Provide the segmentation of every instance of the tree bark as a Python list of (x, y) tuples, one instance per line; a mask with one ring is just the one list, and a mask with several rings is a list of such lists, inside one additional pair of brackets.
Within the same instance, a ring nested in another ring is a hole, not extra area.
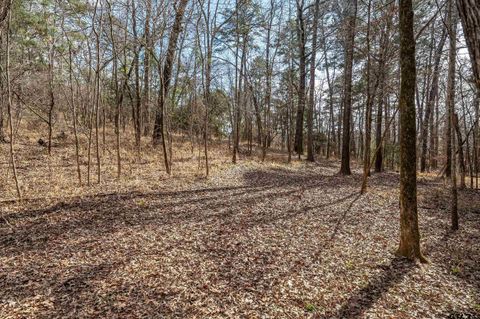
[(135, 43), (133, 47), (134, 55), (134, 63), (133, 61), (135, 72), (135, 101), (133, 106), (135, 143), (137, 151), (137, 157), (140, 157), (141, 145), (141, 127), (142, 105), (142, 99), (140, 87), (140, 77), (139, 54), (140, 50), (138, 44), (137, 46), (138, 38), (137, 25), (136, 8), (135, 1), (132, 1), (132, 26), (134, 38)]
[(142, 106), (143, 113), (142, 116), (143, 132), (144, 136), (148, 135), (150, 131), (149, 121), (150, 99), (150, 72), (151, 74), (150, 62), (152, 46), (152, 40), (150, 34), (150, 24), (152, 5), (152, 0), (146, 0), (146, 14), (144, 30), (145, 49), (143, 65), (144, 69), (143, 87)]
[(310, 78), (309, 101), (309, 106), (307, 116), (307, 161), (314, 162), (315, 160), (314, 154), (313, 131), (313, 119), (315, 103), (315, 83), (316, 61), (317, 45), (318, 25), (320, 6), (320, 0), (315, 0), (314, 11), (312, 37), (312, 48), (310, 64)]
[[(367, 63), (366, 70), (367, 76), (366, 82), (367, 97), (365, 115), (365, 137), (364, 150), (363, 167), (363, 171), (364, 177), (361, 189), (361, 193), (365, 192), (367, 188), (367, 177), (370, 176), (371, 140), (372, 111), (372, 101), (373, 101), (371, 85), (371, 68), (370, 45), (370, 33), (371, 11), (371, 0), (368, 1), (367, 26), (367, 32), (366, 36), (367, 48)], [(378, 76), (377, 78), (377, 84), (378, 82)]]
[(475, 81), (478, 89), (480, 90), (480, 20), (480, 2), (477, 0), (457, 0), (456, 2), (463, 28), (464, 34), (469, 52)]
[(346, 32), (345, 51), (345, 61), (344, 84), (343, 111), (343, 124), (342, 147), (342, 154), (340, 174), (345, 175), (351, 175), (350, 162), (351, 127), (352, 89), (352, 81), (353, 63), (354, 45), (356, 29), (357, 1), (358, 0), (348, 1), (346, 21), (347, 28)]
[[(455, 135), (457, 139), (457, 150), (455, 154), (459, 153), (458, 154), (458, 161), (460, 172), (460, 189), (464, 189), (466, 186), (465, 178), (466, 176), (466, 170), (464, 154), (463, 145), (463, 141), (459, 123), (458, 116), (455, 112), (453, 115), (453, 128), (457, 134), (453, 134), (453, 139), (455, 142)], [(468, 137), (467, 135), (466, 140), (467, 146), (468, 144)]]
[(450, 45), (449, 50), (449, 58), (448, 71), (447, 88), (446, 107), (448, 115), (446, 121), (446, 157), (447, 155), (445, 174), (448, 179), (452, 173), (452, 127), (455, 110), (455, 83), (456, 61), (456, 24), (457, 26), (456, 11), (453, 2), (455, 0), (450, 0), (448, 19), (448, 29)]
[[(376, 118), (376, 133), (375, 142), (376, 146), (375, 161), (375, 172), (380, 173), (383, 169), (383, 155), (382, 134), (382, 130), (383, 112), (385, 104), (386, 96), (386, 80), (387, 76), (386, 61), (390, 43), (390, 33), (392, 21), (392, 16), (390, 13), (386, 13), (389, 15), (388, 19), (386, 23), (386, 28), (381, 37), (381, 45), (382, 47), (379, 59), (378, 72), (380, 72), (380, 77), (379, 81), (380, 89), (380, 93), (378, 103)], [(386, 117), (385, 120), (386, 123)]]
[(304, 8), (304, 0), (297, 0), (297, 18), (296, 22), (297, 26), (297, 30), (299, 57), (299, 80), (298, 95), (297, 116), (296, 120), (295, 143), (294, 149), (297, 153), (299, 157), (304, 154), (303, 145), (303, 133), (304, 119), (306, 82), (306, 50), (305, 46), (306, 42), (305, 23), (303, 14)]
[(416, 167), (416, 127), (415, 94), (416, 73), (415, 54), (415, 43), (413, 27), (414, 23), (414, 18), (412, 0), (399, 0), (400, 53), (401, 83), (399, 100), (400, 118), (400, 228), (400, 240), (398, 254), (412, 260), (426, 261), (421, 252), (420, 247), (420, 234), (418, 224), (417, 204)]

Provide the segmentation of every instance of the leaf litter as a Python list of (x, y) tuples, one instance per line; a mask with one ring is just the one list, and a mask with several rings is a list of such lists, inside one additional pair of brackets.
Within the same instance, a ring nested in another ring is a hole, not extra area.
[(150, 185), (147, 177), (135, 188), (125, 186), (104, 194), (97, 189), (90, 194), (49, 200), (35, 200), (24, 204), (5, 202), (1, 204), (0, 235), (0, 318), (340, 318), (440, 318), (454, 312), (480, 314), (480, 194), (472, 190), (462, 190), (460, 194), (461, 230), (455, 233), (449, 232), (448, 194), (441, 182), (428, 177), (419, 181), (419, 214), (423, 250), (432, 263), (425, 265), (412, 264), (395, 256), (399, 233), (398, 173), (372, 174), (369, 193), (361, 196), (357, 192), (361, 177), (359, 171), (348, 177), (337, 176), (338, 166), (325, 164), (263, 164), (247, 160), (243, 164), (217, 169), (209, 180), (197, 180), (191, 183), (168, 179)]

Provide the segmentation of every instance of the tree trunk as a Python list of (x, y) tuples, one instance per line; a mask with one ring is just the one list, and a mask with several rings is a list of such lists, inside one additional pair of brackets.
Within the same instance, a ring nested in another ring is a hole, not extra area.
[(310, 63), (310, 77), (309, 106), (307, 116), (307, 161), (314, 162), (315, 160), (314, 154), (313, 135), (313, 119), (315, 103), (315, 81), (316, 61), (318, 25), (320, 6), (320, 0), (315, 0), (314, 11), (313, 25), (312, 46), (311, 58)]
[[(365, 192), (367, 188), (367, 177), (370, 176), (371, 140), (372, 109), (372, 101), (373, 101), (371, 85), (371, 68), (370, 45), (370, 32), (371, 10), (371, 0), (368, 1), (367, 26), (367, 32), (366, 36), (367, 48), (367, 64), (366, 68), (367, 76), (366, 82), (367, 97), (365, 115), (365, 139), (364, 150), (363, 167), (363, 171), (364, 177), (361, 189), (361, 193)], [(378, 84), (378, 77), (377, 82)]]
[[(94, 32), (96, 40), (96, 58), (95, 81), (95, 85), (94, 110), (95, 122), (94, 120), (95, 128), (95, 145), (96, 149), (97, 171), (97, 183), (100, 184), (101, 180), (101, 164), (99, 146), (99, 112), (101, 92), (100, 80), (101, 72), (101, 47), (100, 49), (101, 41), (101, 37), (103, 29), (103, 8), (99, 7), (101, 11), (99, 19), (99, 30), (96, 29), (94, 24)], [(117, 125), (116, 127), (118, 136), (119, 132), (119, 123), (120, 122), (116, 121)], [(114, 43), (112, 36), (112, 43)], [(92, 22), (95, 23), (95, 21)]]
[(150, 94), (150, 61), (152, 46), (152, 40), (150, 34), (150, 24), (152, 5), (152, 0), (146, 0), (146, 14), (144, 30), (145, 46), (144, 61), (143, 65), (144, 69), (144, 76), (143, 80), (144, 84), (143, 86), (142, 107), (143, 112), (142, 116), (143, 132), (144, 136), (148, 135), (150, 131), (149, 126)]
[[(461, 176), (460, 177), (460, 189), (464, 189), (466, 186), (465, 178), (466, 176), (466, 169), (464, 157), (464, 152), (462, 142), (463, 144), (462, 136), (459, 124), (458, 115), (455, 113), (453, 113), (453, 127), (456, 133), (457, 134), (453, 134), (453, 138), (455, 141), (455, 135), (457, 138), (457, 149), (456, 153), (458, 153), (458, 160), (460, 171)], [(466, 138), (467, 144), (468, 146), (468, 135)]]
[[(383, 169), (383, 157), (382, 128), (383, 112), (385, 104), (386, 96), (386, 79), (387, 75), (386, 62), (388, 51), (390, 43), (390, 33), (392, 21), (391, 15), (387, 13), (389, 17), (386, 23), (386, 28), (384, 32), (382, 32), (382, 37), (381, 41), (382, 47), (378, 64), (380, 75), (379, 83), (380, 87), (380, 93), (378, 103), (376, 118), (376, 132), (375, 143), (376, 147), (375, 160), (375, 172), (380, 173)], [(386, 117), (385, 120), (386, 123)]]
[(304, 6), (304, 0), (297, 0), (297, 31), (299, 55), (299, 80), (298, 95), (297, 116), (296, 121), (295, 142), (295, 146), (294, 150), (298, 153), (299, 159), (303, 154), (303, 135), (304, 117), (306, 85), (306, 50), (305, 46), (306, 42), (305, 23), (303, 14)]
[(68, 49), (68, 55), (69, 75), (70, 97), (70, 102), (72, 110), (72, 118), (74, 135), (75, 143), (75, 155), (78, 181), (80, 186), (82, 185), (81, 170), (80, 166), (79, 145), (79, 141), (77, 127), (77, 116), (76, 105), (73, 82), (73, 59), (72, 44), (70, 40), (67, 35)]
[(416, 132), (415, 97), (416, 68), (415, 59), (415, 43), (413, 27), (414, 23), (414, 18), (412, 0), (399, 0), (400, 53), (401, 82), (399, 102), (400, 116), (400, 226), (400, 240), (398, 254), (412, 260), (426, 261), (421, 252), (420, 247), (420, 234), (418, 225), (417, 202), (416, 169)]
[(168, 95), (171, 78), (173, 62), (175, 58), (175, 54), (178, 37), (182, 30), (182, 22), (185, 10), (189, 0), (179, 0), (174, 23), (171, 30), (163, 71), (161, 65), (159, 65), (160, 83), (160, 87), (158, 99), (158, 107), (156, 113), (153, 140), (156, 145), (161, 136), (162, 140), (162, 146), (164, 157), (164, 163), (167, 174), (171, 175), (169, 160), (167, 152), (165, 130), (165, 105)]
[(137, 45), (138, 39), (136, 10), (136, 6), (134, 1), (132, 1), (132, 26), (134, 38), (135, 43), (133, 48), (134, 52), (134, 63), (133, 61), (135, 72), (135, 102), (133, 106), (135, 143), (137, 151), (137, 156), (140, 157), (141, 143), (141, 124), (142, 106), (140, 84), (139, 50), (139, 46)]
[(22, 199), (22, 195), (19, 184), (19, 180), (17, 174), (15, 155), (14, 146), (14, 132), (13, 127), (12, 104), (12, 94), (10, 76), (10, 29), (11, 17), (11, 13), (8, 9), (7, 14), (6, 41), (6, 58), (5, 73), (7, 93), (7, 109), (9, 124), (9, 136), (10, 142), (9, 144), (10, 158), (16, 189), (18, 199), (21, 200)]
[[(328, 89), (328, 93), (329, 103), (328, 101), (329, 109), (329, 122), (330, 128), (327, 134), (327, 141), (326, 158), (329, 159), (331, 155), (332, 151), (332, 146), (336, 146), (331, 143), (336, 140), (335, 120), (333, 102), (333, 80), (331, 80), (328, 54), (325, 31), (323, 26), (323, 24), (321, 28), (322, 32), (322, 43), (325, 62), (325, 70), (327, 81)], [(335, 68), (334, 71), (335, 74)]]
[(345, 175), (351, 175), (350, 162), (351, 124), (352, 92), (352, 79), (353, 63), (354, 45), (356, 29), (357, 4), (357, 0), (348, 1), (347, 18), (346, 16), (347, 32), (345, 46), (345, 61), (344, 84), (343, 111), (343, 124), (342, 147), (342, 154), (340, 174)]
[(456, 11), (452, 2), (455, 0), (449, 0), (448, 26), (449, 40), (450, 40), (449, 57), (448, 71), (447, 88), (446, 107), (448, 114), (446, 121), (446, 157), (447, 155), (445, 174), (448, 179), (452, 175), (452, 148), (451, 144), (452, 140), (452, 127), (455, 110), (455, 83), (456, 61), (456, 24), (457, 26)]
[(462, 23), (464, 36), (466, 40), (470, 56), (474, 77), (478, 88), (480, 91), (480, 20), (480, 2), (477, 0), (456, 0), (457, 6), (460, 17)]
[[(430, 89), (430, 91), (427, 98), (425, 114), (425, 118), (423, 122), (421, 140), (422, 145), (421, 152), (420, 170), (423, 172), (426, 170), (427, 146), (428, 138), (428, 130), (429, 126), (433, 119), (433, 111), (434, 105), (438, 95), (439, 76), (440, 70), (440, 66), (441, 58), (447, 34), (445, 28), (442, 33), (441, 38), (436, 50), (435, 55), (434, 65)], [(429, 147), (433, 147), (432, 143)]]

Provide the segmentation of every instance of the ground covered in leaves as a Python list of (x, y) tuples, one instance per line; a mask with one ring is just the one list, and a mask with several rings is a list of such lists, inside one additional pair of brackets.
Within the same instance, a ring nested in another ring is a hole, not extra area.
[(414, 265), (394, 256), (398, 238), (398, 175), (393, 173), (374, 174), (370, 181), (370, 193), (358, 195), (360, 179), (358, 172), (350, 177), (337, 176), (338, 167), (328, 162), (317, 164), (264, 164), (248, 161), (216, 172), (209, 180), (197, 180), (187, 184), (164, 181), (153, 190), (120, 191), (106, 194), (89, 195), (49, 201), (35, 200), (23, 203), (5, 202), (0, 207), (0, 318), (332, 318), (441, 318), (453, 313), (480, 314), (480, 196), (478, 191), (466, 190), (460, 192), (461, 228), (456, 234), (449, 231), (448, 194), (441, 182), (430, 178), (419, 178), (419, 210), (423, 250), (432, 263), (428, 265)]
[(210, 147), (211, 178), (205, 180), (201, 149), (180, 136), (174, 145), (172, 177), (167, 176), (162, 168), (162, 155), (144, 140), (140, 157), (127, 137), (122, 142), (122, 176), (117, 180), (115, 150), (108, 146), (115, 145), (115, 136), (109, 133), (101, 146), (100, 184), (96, 156), (92, 155), (90, 186), (87, 186), (87, 141), (84, 134), (80, 135), (80, 161), (82, 173), (82, 186), (77, 182), (72, 134), (56, 136), (51, 156), (36, 142), (43, 136), (41, 130), (32, 135), (32, 129), (21, 129), (15, 148), (20, 185), (25, 199), (21, 204), (14, 200), (15, 192), (8, 155), (8, 145), (0, 143), (0, 318), (441, 318), (453, 313), (480, 314), (480, 192), (472, 190), (461, 190), (459, 196), (461, 229), (453, 234), (449, 230), (449, 194), (442, 182), (432, 176), (419, 176), (419, 210), (423, 250), (432, 263), (428, 265), (414, 265), (394, 256), (398, 240), (398, 173), (372, 174), (369, 194), (360, 196), (358, 192), (361, 178), (358, 170), (350, 177), (338, 176), (338, 160), (308, 164), (297, 161), (287, 165), (285, 152), (270, 150), (266, 163), (260, 163), (243, 151), (239, 165), (231, 165), (230, 152), (224, 143), (212, 141)]

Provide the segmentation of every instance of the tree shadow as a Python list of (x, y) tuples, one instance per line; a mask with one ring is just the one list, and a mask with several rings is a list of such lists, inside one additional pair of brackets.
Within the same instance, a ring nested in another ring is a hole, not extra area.
[[(355, 222), (354, 227), (365, 227), (369, 221), (351, 213), (355, 203), (362, 198), (351, 182), (359, 180), (358, 176), (345, 177), (328, 173), (294, 172), (284, 169), (252, 170), (243, 174), (243, 186), (215, 187), (167, 192), (153, 192), (146, 194), (135, 192), (89, 197), (61, 203), (40, 209), (33, 209), (18, 213), (10, 213), (6, 216), (14, 226), (17, 222), (21, 227), (8, 230), (6, 223), (0, 219), (0, 257), (16, 261), (18, 277), (8, 277), (0, 272), (0, 289), (6, 294), (16, 291), (21, 296), (33, 296), (36, 292), (21, 282), (31, 280), (40, 280), (39, 275), (49, 278), (59, 312), (75, 317), (69, 308), (95, 303), (97, 287), (94, 283), (114, 274), (114, 269), (121, 266), (121, 260), (104, 259), (104, 264), (79, 269), (69, 278), (58, 276), (60, 265), (51, 265), (58, 272), (53, 276), (46, 268), (32, 272), (36, 258), (46, 258), (47, 254), (68, 254), (59, 247), (65, 233), (70, 235), (69, 251), (86, 250), (84, 238), (99, 246), (105, 238), (117, 236), (116, 232), (136, 232), (149, 231), (156, 234), (159, 246), (165, 244), (162, 237), (168, 233), (187, 228), (193, 232), (199, 231), (193, 239), (178, 238), (167, 243), (168, 247), (162, 247), (148, 253), (154, 254), (164, 250), (190, 250), (198, 260), (189, 261), (196, 265), (201, 262), (208, 264), (216, 279), (225, 283), (229, 291), (206, 291), (224, 302), (225, 294), (234, 291), (248, 292), (258, 297), (281, 284), (284, 279), (314, 267), (321, 258), (342, 237), (337, 235)], [(289, 227), (299, 219), (305, 227), (312, 220), (328, 229), (327, 235), (309, 252), (312, 262), (307, 264), (296, 254), (285, 268), (278, 269), (285, 258), (283, 249), (273, 251), (268, 244), (256, 250), (254, 256), (245, 252), (249, 247), (244, 245), (253, 229), (270, 230), (286, 230), (280, 235), (289, 236)], [(129, 295), (120, 287), (110, 287), (113, 300), (128, 298), (127, 307), (120, 308), (111, 304), (103, 305), (102, 316), (138, 313), (140, 304), (145, 303), (145, 317), (154, 313), (168, 317), (189, 317), (196, 311), (189, 300), (182, 300), (185, 309), (174, 308), (169, 304), (169, 300), (182, 297), (179, 292), (147, 286), (143, 288), (144, 282), (129, 282), (126, 289), (130, 289)], [(380, 274), (351, 296), (338, 312), (330, 312), (331, 317), (347, 318), (359, 316), (364, 313), (393, 286), (401, 281), (414, 266), (405, 260), (394, 258), (389, 265), (381, 266)], [(396, 179), (385, 181), (373, 179), (374, 185), (395, 186)], [(310, 198), (318, 195), (319, 201), (304, 201), (304, 192), (310, 192)], [(193, 279), (184, 284), (189, 287), (198, 283)], [(133, 249), (124, 254), (132, 255), (139, 253)], [(10, 265), (4, 267), (5, 273), (14, 268)], [(344, 193), (336, 191), (340, 188), (346, 189)], [(334, 193), (332, 197), (324, 196), (330, 192)], [(151, 303), (156, 297), (159, 303)], [(207, 228), (208, 234), (202, 233)], [(251, 259), (244, 260), (245, 255)]]
[(379, 299), (393, 286), (401, 281), (415, 266), (415, 264), (403, 258), (396, 257), (391, 260), (390, 264), (378, 266), (382, 269), (380, 274), (368, 283), (368, 285), (354, 293), (343, 305), (337, 312), (330, 312), (319, 318), (360, 318), (362, 314), (372, 307), (378, 299)]
[[(430, 240), (423, 248), (436, 256), (434, 263), (444, 269), (445, 273), (452, 273), (452, 264), (454, 268), (454, 275), (466, 283), (475, 287), (480, 293), (480, 263), (474, 261), (476, 256), (480, 256), (478, 248), (470, 243), (480, 241), (480, 232), (461, 236), (461, 230), (456, 232), (451, 231), (449, 227), (444, 227), (449, 221), (448, 205), (449, 196), (443, 196), (445, 192), (438, 193), (430, 189), (419, 205), (424, 207), (420, 213), (434, 219), (438, 223), (432, 227), (444, 230), (444, 234), (435, 240)], [(418, 265), (402, 257), (395, 256), (388, 265), (381, 265), (382, 272), (371, 280), (367, 286), (352, 294), (338, 311), (328, 312), (319, 318), (359, 318), (375, 304), (389, 289), (402, 281)], [(480, 216), (475, 216), (475, 210), (471, 212), (463, 212), (463, 221), (476, 223), (480, 222)], [(456, 260), (462, 266), (457, 266), (452, 260)], [(426, 182), (418, 184), (421, 187), (427, 185)], [(449, 241), (455, 241), (455, 245), (449, 245)], [(345, 217), (348, 210), (344, 213)]]
[[(316, 174), (298, 174), (281, 170), (266, 171), (250, 171), (244, 174), (245, 185), (169, 192), (155, 192), (144, 194), (136, 192), (89, 197), (56, 204), (45, 208), (28, 210), (17, 213), (10, 212), (6, 217), (15, 227), (11, 230), (5, 221), (0, 221), (0, 257), (20, 262), (13, 275), (1, 274), (0, 279), (5, 297), (14, 296), (20, 301), (34, 296), (38, 291), (21, 282), (32, 283), (43, 289), (52, 289), (56, 307), (60, 312), (71, 315), (70, 308), (80, 307), (95, 297), (95, 282), (111, 275), (118, 260), (106, 260), (100, 265), (87, 265), (74, 271), (74, 275), (66, 279), (59, 272), (62, 267), (53, 264), (54, 273), (36, 267), (34, 261), (54, 253), (57, 258), (70, 258), (69, 252), (87, 250), (85, 239), (96, 244), (122, 230), (156, 227), (159, 234), (179, 225), (191, 224), (191, 228), (206, 224), (211, 225), (209, 237), (204, 239), (207, 251), (197, 251), (203, 260), (209, 260), (218, 267), (219, 278), (229, 282), (231, 289), (270, 289), (265, 286), (269, 279), (269, 271), (264, 264), (274, 264), (283, 258), (269, 252), (259, 253), (256, 260), (248, 267), (233, 267), (240, 247), (215, 247), (216, 239), (223, 236), (229, 242), (231, 234), (247, 234), (253, 228), (287, 222), (291, 219), (343, 203), (352, 198), (353, 194), (333, 198), (322, 204), (303, 204), (302, 200), (303, 192), (319, 188), (323, 190), (349, 184), (338, 177)], [(302, 203), (299, 207), (284, 206), (273, 212), (247, 213), (251, 207), (262, 204), (267, 198), (271, 202), (282, 199)], [(298, 265), (292, 267), (277, 275), (277, 281), (282, 279)], [(61, 244), (67, 238), (69, 242), (68, 250), (63, 249)], [(163, 311), (174, 314), (179, 310), (169, 310), (167, 306)], [(319, 246), (319, 253), (327, 246)], [(19, 261), (27, 255), (28, 260)], [(230, 277), (233, 270), (237, 274)], [(181, 241), (175, 245), (183, 245)], [(42, 264), (49, 261), (43, 259)], [(10, 266), (5, 267), (7, 273)], [(141, 205), (136, 202), (146, 202)]]

